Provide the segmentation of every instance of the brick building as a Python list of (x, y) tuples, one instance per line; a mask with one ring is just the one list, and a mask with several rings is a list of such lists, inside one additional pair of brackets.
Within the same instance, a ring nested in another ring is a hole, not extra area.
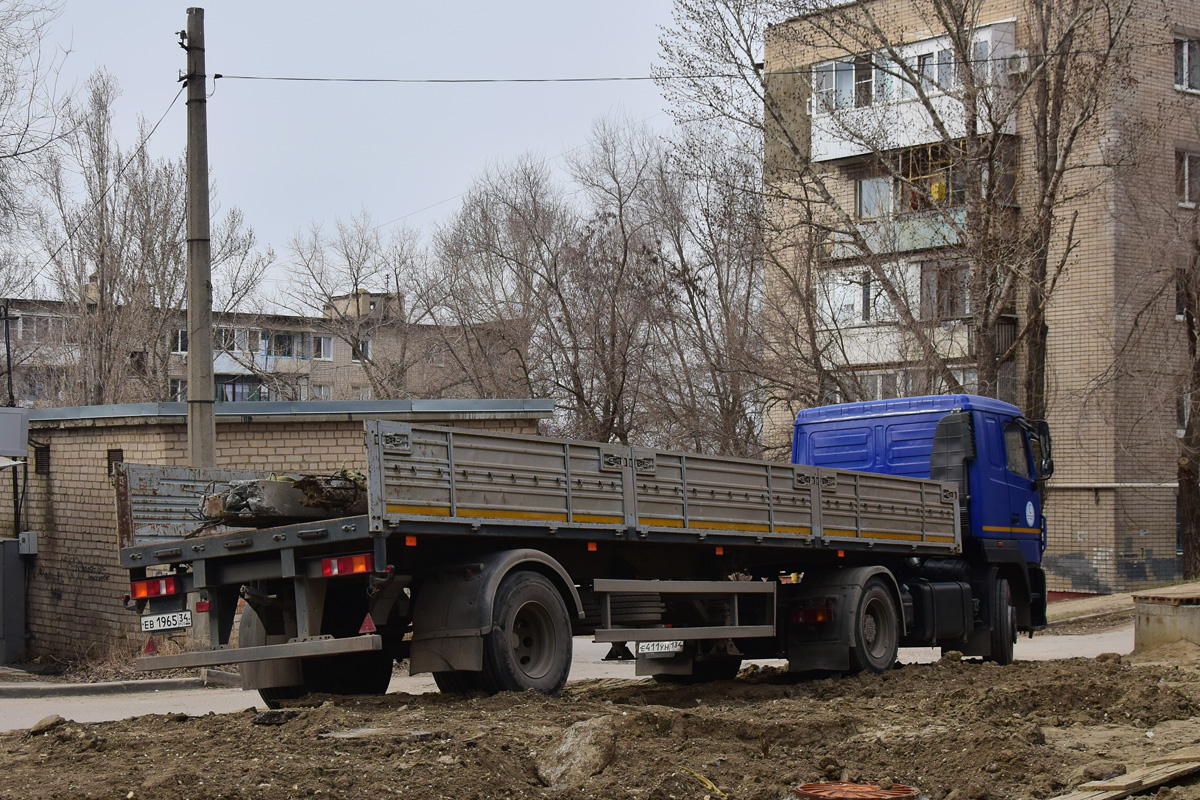
[[(31, 412), (29, 468), (23, 503), (22, 530), (37, 532), (38, 553), (26, 561), (28, 654), (68, 658), (105, 656), (113, 649), (135, 649), (142, 641), (135, 616), (122, 607), (121, 596), (128, 593), (128, 573), (119, 567), (115, 493), (110, 476), (115, 461), (157, 465), (187, 464), (185, 403), (142, 404), (35, 410)], [(538, 421), (552, 415), (553, 401), (517, 400), (415, 400), (326, 403), (233, 402), (216, 405), (217, 465), (266, 471), (323, 473), (365, 468), (364, 419), (382, 419), (536, 434)], [(7, 502), (0, 514), (0, 537), (13, 535), (12, 506)]]
[[(467, 335), (486, 339), (486, 330), (409, 321), (402, 296), (364, 291), (331, 299), (321, 316), (236, 312), (214, 314), (214, 372), (217, 401), (347, 401), (408, 397), (431, 398), (476, 396), (475, 391), (451, 351)], [(50, 407), (87, 403), (78, 384), (89, 379), (80, 370), (84, 349), (95, 337), (77, 306), (59, 301), (13, 300), (9, 304), (14, 393), (19, 406)], [(113, 384), (106, 399), (116, 402), (185, 400), (189, 346), (185, 312), (129, 308), (110, 311), (111, 320), (97, 322), (108, 330), (107, 352), (96, 355)]]
[[(776, 292), (797, 274), (808, 277), (798, 293), (818, 306), (820, 345), (837, 354), (827, 363), (835, 378), (819, 388), (824, 400), (878, 399), (946, 390), (944, 378), (930, 368), (910, 330), (923, 331), (962, 387), (1021, 403), (1020, 376), (1026, 366), (1017, 336), (1028, 320), (1027, 287), (1017, 285), (1010, 302), (991, 321), (1000, 352), (1018, 353), (997, 367), (989, 385), (980, 387), (975, 275), (983, 252), (967, 248), (972, 184), (997, 230), (989, 246), (999, 265), (1035, 212), (1038, 108), (1029, 77), (1041, 65), (1028, 5), (1006, 0), (967, 4), (969, 23), (949, 31), (926, 0), (874, 0), (838, 6), (779, 24), (768, 31), (764, 66), (770, 90), (765, 167), (775, 189), (767, 213), (777, 227), (769, 284)], [(1082, 87), (1093, 76), (1092, 116), (1080, 127), (1070, 168), (1065, 171), (1047, 261), (1063, 267), (1046, 310), (1046, 409), (1055, 437), (1057, 470), (1049, 486), (1046, 567), (1052, 591), (1118, 592), (1178, 577), (1176, 472), (1188, 387), (1186, 329), (1175, 286), (1177, 270), (1195, 264), (1197, 200), (1200, 196), (1200, 4), (1190, 1), (1154, 5), (1137, 0), (1109, 46), (1112, 19), (1097, 4), (1069, 47), (1044, 63), (1067, 58), (1067, 80), (1080, 80), (1079, 93), (1064, 95), (1067, 104), (1092, 102)], [(916, 319), (906, 328), (878, 278), (891, 275)], [(767, 422), (776, 436), (787, 437), (795, 408), (783, 401)], [(803, 207), (793, 200), (817, 186), (828, 192)], [(802, 313), (800, 301), (783, 315)], [(1063, 125), (1077, 118), (1068, 106)]]

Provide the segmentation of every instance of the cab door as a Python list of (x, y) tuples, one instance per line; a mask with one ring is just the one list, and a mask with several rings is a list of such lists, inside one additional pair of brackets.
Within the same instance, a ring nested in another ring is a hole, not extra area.
[(1023, 554), (1028, 561), (1039, 561), (1043, 526), (1040, 499), (1035, 478), (1027, 431), (1013, 419), (1003, 422), (1004, 451), (1008, 484), (1009, 506), (1009, 522), (1012, 538), (1018, 540)]

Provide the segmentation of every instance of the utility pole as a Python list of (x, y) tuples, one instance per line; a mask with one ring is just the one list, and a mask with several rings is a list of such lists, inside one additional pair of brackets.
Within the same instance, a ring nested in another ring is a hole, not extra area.
[(187, 258), (188, 279), (187, 300), (188, 354), (187, 424), (188, 462), (191, 467), (215, 467), (215, 390), (212, 366), (213, 362), (212, 301), (206, 101), (206, 83), (204, 41), (204, 9), (187, 8), (187, 26), (181, 45), (187, 52), (186, 86), (187, 90)]

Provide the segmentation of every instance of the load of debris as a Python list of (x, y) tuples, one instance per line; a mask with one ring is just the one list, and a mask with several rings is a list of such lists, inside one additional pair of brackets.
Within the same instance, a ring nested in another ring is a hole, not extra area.
[(365, 514), (367, 510), (366, 475), (360, 471), (344, 469), (332, 475), (273, 475), (268, 478), (230, 482), (223, 489), (204, 494), (201, 504), (201, 512), (206, 522), (248, 527), (264, 527), (316, 519), (327, 519)]

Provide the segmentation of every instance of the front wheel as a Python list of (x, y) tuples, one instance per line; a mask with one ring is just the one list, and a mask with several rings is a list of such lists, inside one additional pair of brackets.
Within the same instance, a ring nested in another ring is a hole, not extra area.
[(1010, 585), (1006, 579), (996, 579), (990, 605), (991, 619), (990, 654), (987, 659), (1001, 665), (1011, 664), (1014, 660), (1014, 648), (1017, 634), (1016, 609), (1012, 602)]
[(853, 644), (851, 652), (851, 672), (867, 671), (881, 673), (891, 668), (895, 663), (898, 649), (899, 633), (899, 623), (895, 600), (883, 581), (877, 577), (869, 580), (864, 587), (855, 614)]
[(571, 624), (566, 605), (561, 595), (549, 580), (539, 573), (523, 570), (510, 573), (501, 582), (493, 601), (492, 630), (484, 637), (483, 671), (479, 675), (479, 687), (488, 692), (535, 690), (547, 694), (557, 694), (564, 686), (570, 670), (572, 654)]

